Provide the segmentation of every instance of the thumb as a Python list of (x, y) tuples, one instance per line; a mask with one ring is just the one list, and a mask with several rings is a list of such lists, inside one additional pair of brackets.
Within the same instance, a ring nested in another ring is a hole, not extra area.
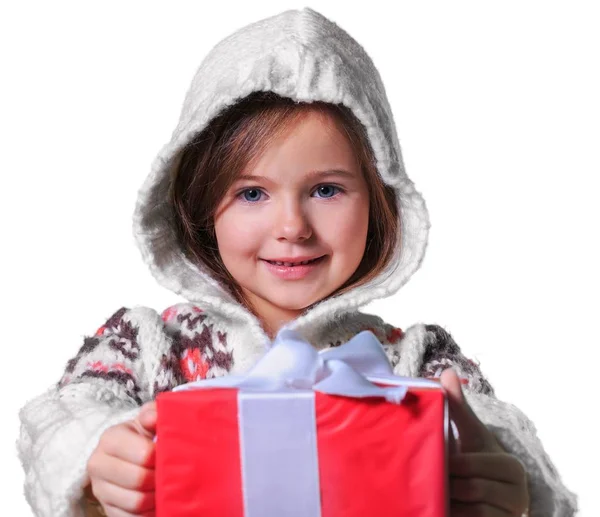
[(157, 402), (153, 401), (143, 405), (135, 420), (139, 424), (140, 428), (140, 432), (149, 436), (154, 436), (156, 429), (157, 416), (156, 403)]
[(465, 398), (462, 388), (460, 380), (455, 370), (451, 368), (448, 368), (442, 372), (440, 379), (441, 384), (447, 395), (450, 413), (450, 417), (456, 425), (459, 434), (460, 452), (480, 452), (486, 449), (487, 439), (490, 433), (485, 426), (475, 414)]

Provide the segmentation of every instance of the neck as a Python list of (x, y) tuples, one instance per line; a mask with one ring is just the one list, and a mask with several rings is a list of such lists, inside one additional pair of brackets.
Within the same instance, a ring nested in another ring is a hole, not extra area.
[(246, 292), (247, 302), (248, 309), (258, 318), (266, 334), (267, 334), (272, 341), (280, 329), (286, 324), (300, 316), (305, 311), (302, 309), (287, 309), (273, 305), (264, 300), (256, 298), (252, 293)]
[(272, 341), (274, 339), (280, 329), (286, 324), (295, 319), (301, 314), (301, 311), (294, 311), (293, 313), (287, 312), (280, 313), (280, 311), (263, 313), (258, 314), (259, 319), (265, 332)]

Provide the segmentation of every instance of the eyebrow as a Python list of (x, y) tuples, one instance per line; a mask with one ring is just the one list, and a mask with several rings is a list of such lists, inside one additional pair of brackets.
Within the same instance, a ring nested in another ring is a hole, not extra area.
[[(337, 176), (345, 177), (349, 179), (355, 179), (355, 174), (343, 169), (331, 169), (329, 170), (319, 171), (321, 170), (312, 171), (306, 174), (306, 179), (311, 179), (324, 177)], [(270, 179), (263, 176), (255, 175), (244, 174), (240, 174), (235, 181), (249, 180), (252, 181), (262, 180), (267, 182), (271, 182)]]

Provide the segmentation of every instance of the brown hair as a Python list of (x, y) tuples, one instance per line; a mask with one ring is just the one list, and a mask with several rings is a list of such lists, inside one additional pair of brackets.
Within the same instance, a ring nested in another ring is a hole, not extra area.
[(364, 127), (347, 106), (319, 101), (311, 102), (298, 102), (270, 91), (258, 91), (250, 94), (224, 110), (216, 117), (183, 149), (179, 166), (174, 169), (169, 198), (174, 214), (177, 239), (186, 255), (192, 262), (205, 265), (215, 278), (227, 287), (234, 297), (258, 317), (252, 305), (222, 262), (218, 249), (214, 226), (216, 209), (242, 170), (262, 153), (269, 143), (290, 128), (311, 109), (332, 116), (347, 136), (357, 156), (369, 190), (370, 206), (366, 248), (361, 262), (351, 277), (327, 298), (339, 295), (367, 282), (379, 274), (391, 260), (395, 248), (398, 229), (398, 208), (394, 190), (383, 182), (376, 169), (374, 156)]

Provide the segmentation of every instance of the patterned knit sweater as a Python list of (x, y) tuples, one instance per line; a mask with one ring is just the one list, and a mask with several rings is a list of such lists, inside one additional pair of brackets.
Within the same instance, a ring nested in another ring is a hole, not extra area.
[[(261, 352), (252, 357), (243, 340), (236, 340), (218, 318), (192, 303), (180, 303), (159, 313), (147, 307), (119, 308), (93, 335), (86, 337), (78, 353), (68, 362), (60, 380), (45, 393), (27, 403), (20, 413), (21, 433), (18, 443), (19, 456), (26, 471), (25, 496), (37, 515), (57, 517), (83, 516), (82, 489), (87, 483), (86, 464), (103, 431), (111, 426), (134, 418), (142, 404), (182, 383), (239, 372), (238, 363), (249, 365), (261, 356)], [(536, 435), (535, 427), (519, 409), (499, 400), (477, 364), (464, 356), (450, 334), (438, 325), (415, 324), (404, 331), (372, 315), (356, 312), (312, 342), (318, 350), (340, 345), (362, 330), (371, 330), (381, 341), (396, 374), (407, 376), (438, 377), (445, 368), (454, 367), (462, 379), (467, 399), (480, 419), (490, 428), (507, 451), (514, 453), (525, 463), (529, 476), (532, 517), (559, 517), (575, 515), (577, 497), (562, 485), (560, 477)]]
[[(87, 337), (77, 355), (69, 361), (58, 387), (88, 379), (96, 379), (103, 384), (108, 382), (115, 390), (116, 386), (139, 405), (156, 397), (157, 393), (171, 390), (182, 383), (225, 375), (233, 371), (234, 350), (228, 340), (227, 330), (218, 328), (216, 319), (194, 304), (183, 303), (167, 308), (160, 316), (163, 325), (160, 340), (160, 360), (156, 365), (151, 385), (140, 385), (140, 374), (136, 375), (142, 355), (138, 337), (144, 318), (136, 323), (135, 312), (123, 307), (110, 317), (96, 332), (92, 337)], [(418, 370), (411, 370), (409, 374), (424, 377), (438, 377), (443, 369), (452, 365), (464, 374), (464, 383), (478, 392), (493, 395), (493, 389), (479, 371), (478, 365), (462, 356), (458, 347), (447, 333), (438, 325), (425, 325), (427, 343)], [(358, 321), (342, 334), (325, 336), (328, 341), (313, 344), (318, 349), (338, 346), (363, 330), (370, 330), (378, 337), (388, 355), (390, 362), (397, 370), (401, 368), (398, 344), (405, 334), (401, 329), (382, 322), (379, 318), (362, 314), (362, 324)]]

